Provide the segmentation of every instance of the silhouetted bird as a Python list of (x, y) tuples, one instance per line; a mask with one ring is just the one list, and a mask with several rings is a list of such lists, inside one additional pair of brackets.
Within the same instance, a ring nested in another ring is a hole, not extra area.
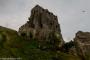
[(86, 12), (84, 9), (82, 12)]

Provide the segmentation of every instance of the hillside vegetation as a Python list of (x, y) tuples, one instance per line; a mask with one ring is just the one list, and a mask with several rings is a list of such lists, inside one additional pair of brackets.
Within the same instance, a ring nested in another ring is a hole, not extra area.
[(0, 58), (21, 58), (21, 60), (79, 60), (79, 58), (75, 56), (61, 52), (59, 51), (60, 52), (57, 51), (43, 50), (39, 48), (37, 40), (38, 39), (32, 38), (31, 41), (26, 40), (22, 37), (18, 35), (17, 31), (7, 28), (3, 27), (0, 27)]

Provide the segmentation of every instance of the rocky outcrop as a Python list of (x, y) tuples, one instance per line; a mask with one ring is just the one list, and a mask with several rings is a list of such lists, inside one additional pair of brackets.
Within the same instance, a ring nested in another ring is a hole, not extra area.
[(90, 32), (84, 32), (80, 31), (76, 33), (76, 36), (74, 40), (77, 52), (77, 53), (82, 59), (83, 60), (90, 60)]
[(23, 60), (90, 60), (90, 32), (85, 32), (79, 31), (77, 32), (75, 37), (74, 40), (70, 41), (71, 42), (64, 43), (61, 32), (60, 26), (58, 22), (57, 16), (56, 16), (52, 13), (50, 12), (46, 9), (44, 9), (38, 5), (37, 5), (32, 9), (31, 14), (30, 18), (29, 16), (29, 21), (27, 21), (27, 23), (20, 27), (18, 32), (14, 30), (4, 27), (0, 26), (0, 56), (1, 60), (3, 59), (1, 58), (5, 58), (7, 60), (7, 58), (16, 58), (20, 57)]
[[(33, 39), (31, 38), (36, 38), (37, 42), (38, 40), (40, 44), (40, 46), (43, 46), (43, 48), (47, 48), (50, 44), (50, 46), (51, 48), (53, 44), (54, 48), (59, 47), (61, 47), (62, 46), (64, 42), (62, 36), (60, 26), (58, 22), (57, 16), (56, 16), (52, 13), (50, 12), (46, 9), (44, 9), (38, 5), (36, 5), (31, 11), (31, 16), (29, 17), (29, 21), (25, 24), (19, 28), (19, 34), (28, 38), (28, 40)], [(46, 46), (47, 44), (48, 46)]]

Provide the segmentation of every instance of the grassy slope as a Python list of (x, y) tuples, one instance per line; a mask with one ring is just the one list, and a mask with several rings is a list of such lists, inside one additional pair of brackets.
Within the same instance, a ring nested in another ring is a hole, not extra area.
[(15, 57), (13, 58), (17, 57), (15, 58), (21, 57), (22, 59), (23, 60), (79, 60), (79, 58), (65, 53), (60, 52), (56, 53), (58, 52), (47, 51), (43, 51), (38, 48), (38, 44), (36, 40), (32, 39), (32, 41), (28, 41), (23, 39), (22, 37), (18, 36), (17, 32), (14, 30), (3, 27), (0, 27), (0, 58), (4, 58)]

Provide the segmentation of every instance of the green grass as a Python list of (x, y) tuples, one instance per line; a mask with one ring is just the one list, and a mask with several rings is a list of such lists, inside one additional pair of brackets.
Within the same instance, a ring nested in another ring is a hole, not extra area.
[(79, 58), (65, 53), (54, 51), (48, 51), (42, 50), (38, 47), (39, 45), (36, 39), (33, 39), (33, 38), (29, 41), (24, 39), (20, 36), (18, 35), (17, 31), (7, 28), (3, 27), (0, 27), (0, 58), (10, 58), (8, 57), (20, 58), (18, 57), (23, 58), (20, 60), (56, 60), (54, 59), (59, 60), (81, 60)]

